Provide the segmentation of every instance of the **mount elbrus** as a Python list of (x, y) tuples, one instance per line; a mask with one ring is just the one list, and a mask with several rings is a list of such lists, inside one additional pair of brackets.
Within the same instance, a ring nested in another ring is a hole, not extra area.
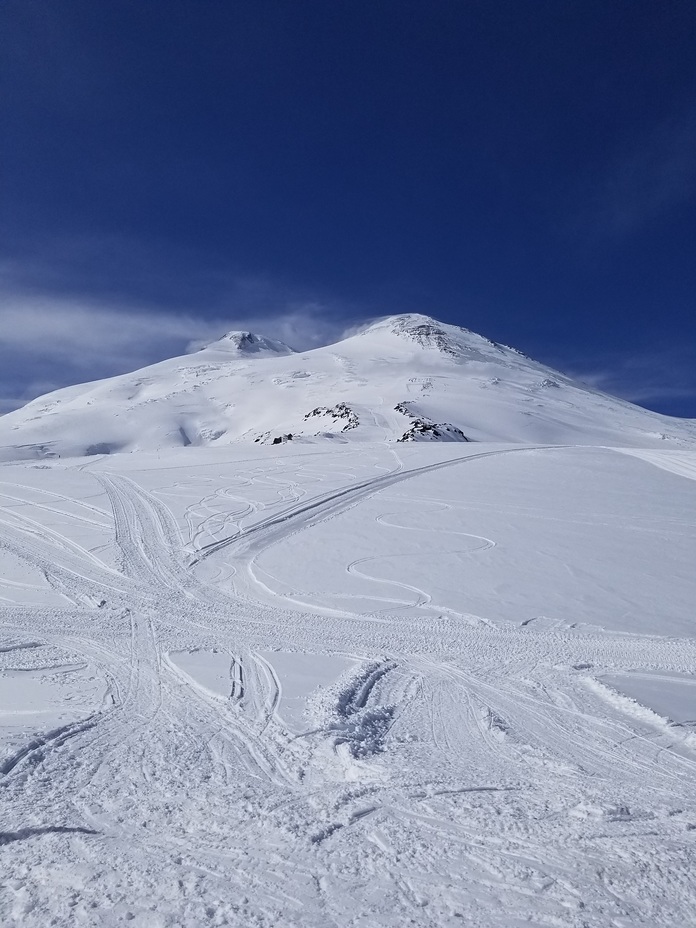
[(696, 423), (655, 414), (603, 393), (468, 330), (419, 315), (390, 316), (332, 345), (297, 353), (281, 342), (246, 332), (231, 332), (196, 353), (156, 363), (135, 372), (54, 391), (0, 418), (0, 460), (16, 460), (235, 443), (352, 442), (472, 441), (665, 447), (665, 443), (692, 443), (696, 437)]

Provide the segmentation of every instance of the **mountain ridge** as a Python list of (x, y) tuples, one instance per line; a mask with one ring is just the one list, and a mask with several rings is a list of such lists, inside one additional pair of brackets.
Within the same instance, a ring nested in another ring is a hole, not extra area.
[(0, 419), (0, 460), (73, 456), (187, 446), (330, 441), (335, 442), (486, 441), (537, 444), (592, 444), (638, 447), (690, 444), (696, 441), (696, 422), (663, 416), (614, 398), (484, 336), (421, 314), (404, 314), (380, 318), (333, 344), (298, 353), (284, 343), (255, 333), (233, 330), (193, 354), (168, 359), (127, 374), (62, 389), (39, 398)]

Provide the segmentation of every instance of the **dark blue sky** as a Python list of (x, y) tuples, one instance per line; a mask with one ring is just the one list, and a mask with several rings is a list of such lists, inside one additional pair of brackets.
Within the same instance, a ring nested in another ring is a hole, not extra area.
[(242, 323), (305, 346), (337, 336), (346, 326), (375, 315), (414, 310), (461, 324), (660, 411), (696, 417), (696, 4), (691, 0), (529, 0), (98, 0), (4, 0), (0, 12), (0, 274), (0, 411), (53, 385), (111, 374), (183, 350), (187, 343)]

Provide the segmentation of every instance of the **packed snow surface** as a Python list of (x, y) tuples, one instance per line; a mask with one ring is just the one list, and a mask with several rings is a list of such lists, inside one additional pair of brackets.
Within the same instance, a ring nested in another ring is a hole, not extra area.
[(200, 446), (222, 447), (239, 442), (277, 445), (291, 441), (303, 444), (394, 442), (489, 441), (633, 446), (643, 448), (679, 447), (696, 439), (696, 422), (665, 417), (609, 396), (470, 331), (418, 314), (391, 316), (335, 344), (298, 353), (282, 343), (247, 332), (232, 332), (196, 353), (164, 361), (138, 371), (89, 384), (68, 387), (39, 398), (19, 410), (0, 417), (0, 460), (47, 458)]
[[(360, 928), (422, 926), (629, 928), (691, 925), (696, 905), (696, 452), (691, 446), (641, 449), (636, 441), (639, 413), (617, 403), (626, 428), (622, 451), (584, 445), (371, 442), (250, 444), (4, 464), (0, 469), (0, 918), (2, 926), (258, 926), (262, 928)], [(91, 397), (125, 397), (132, 381), (122, 377), (83, 393), (84, 412)], [(272, 361), (313, 377), (326, 370), (268, 346)], [(408, 336), (409, 351), (446, 351), (427, 331)], [(498, 349), (473, 341), (468, 346), (485, 368)], [(577, 417), (582, 393), (565, 383), (547, 390), (570, 397)], [(380, 359), (399, 336), (387, 329)], [(334, 407), (342, 397), (327, 396), (312, 405)], [(430, 419), (473, 428), (439, 412)], [(281, 395), (296, 389), (288, 373)]]

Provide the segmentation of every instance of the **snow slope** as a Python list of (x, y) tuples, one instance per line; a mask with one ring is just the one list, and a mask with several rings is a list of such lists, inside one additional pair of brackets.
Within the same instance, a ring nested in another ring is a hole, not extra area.
[(207, 445), (217, 447), (240, 441), (262, 443), (300, 442), (449, 441), (493, 441), (650, 447), (690, 444), (696, 439), (696, 423), (657, 415), (587, 387), (510, 349), (459, 327), (442, 324), (424, 315), (391, 316), (336, 344), (297, 354), (284, 344), (247, 333), (232, 333), (194, 354), (161, 362), (133, 373), (56, 391), (0, 418), (0, 460), (74, 456)]
[(681, 928), (694, 922), (696, 855), (696, 451), (442, 443), (290, 444), (272, 448), (258, 444), (0, 465), (0, 924), (25, 928), (56, 926), (362, 928), (391, 927)]
[(14, 928), (81, 926), (292, 928), (517, 928), (681, 928), (692, 923), (696, 902), (696, 457), (693, 422), (666, 419), (603, 395), (468, 331), (411, 316), (387, 319), (333, 346), (302, 353), (250, 333), (233, 333), (195, 354), (102, 382), (61, 390), (0, 419), (0, 768), (0, 924)]

